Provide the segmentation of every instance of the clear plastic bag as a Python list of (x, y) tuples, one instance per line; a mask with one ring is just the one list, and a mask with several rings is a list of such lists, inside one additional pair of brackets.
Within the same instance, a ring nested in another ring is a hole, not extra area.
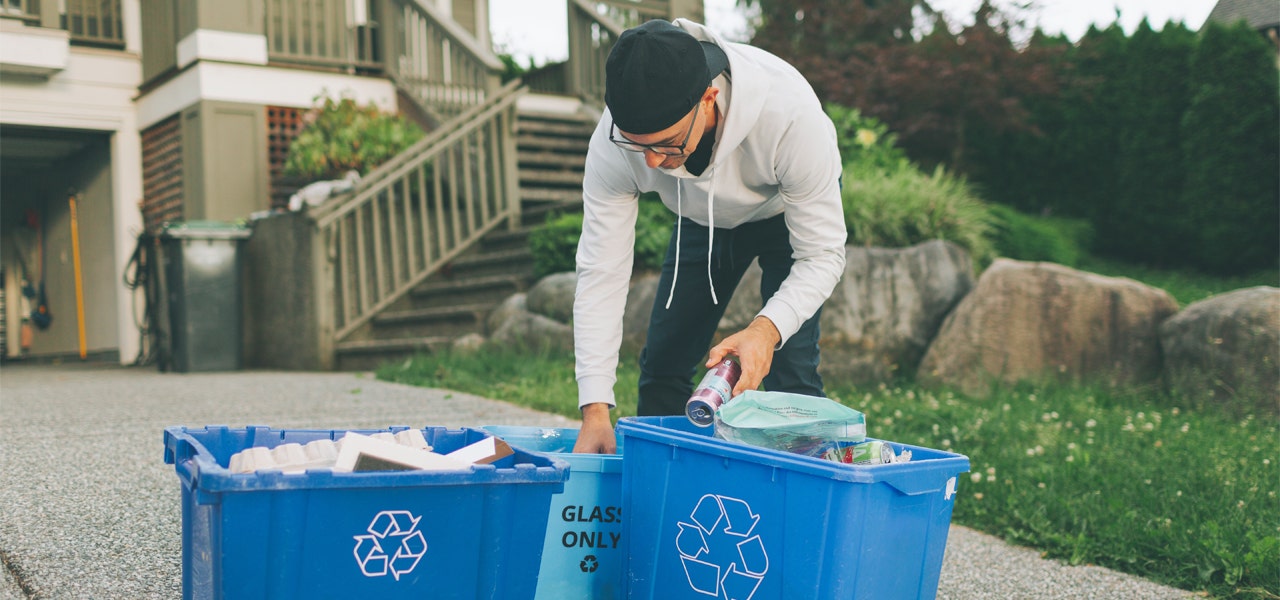
[(862, 413), (826, 398), (778, 392), (746, 391), (715, 412), (714, 423), (714, 435), (721, 439), (772, 449), (819, 457), (827, 450), (838, 445), (862, 442), (866, 435), (865, 418)]

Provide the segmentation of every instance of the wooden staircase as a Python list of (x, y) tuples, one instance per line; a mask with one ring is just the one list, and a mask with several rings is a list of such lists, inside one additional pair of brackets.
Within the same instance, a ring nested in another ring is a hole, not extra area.
[(527, 242), (530, 231), (545, 222), (550, 213), (581, 212), (581, 185), (589, 138), (596, 124), (592, 119), (572, 113), (550, 112), (521, 108), (517, 121), (517, 156), (521, 205), (521, 225), (514, 230), (499, 229), (486, 235), (476, 244), (380, 313), (335, 347), (335, 367), (341, 370), (366, 370), (407, 358), (419, 352), (431, 352), (446, 348), (457, 338), (472, 333), (487, 335), (485, 317), (508, 296), (526, 290), (533, 282), (533, 258)]

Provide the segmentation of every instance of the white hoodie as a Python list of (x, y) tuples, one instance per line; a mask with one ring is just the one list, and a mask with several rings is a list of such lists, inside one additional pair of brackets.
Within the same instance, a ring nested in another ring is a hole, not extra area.
[(841, 166), (835, 131), (810, 85), (798, 71), (777, 57), (752, 46), (727, 42), (703, 26), (681, 18), (673, 22), (700, 40), (717, 43), (728, 55), (731, 84), (716, 98), (722, 114), (710, 163), (699, 177), (681, 167), (669, 171), (647, 167), (643, 154), (620, 149), (608, 139), (612, 118), (606, 109), (590, 141), (584, 180), (584, 224), (577, 252), (577, 284), (574, 308), (575, 357), (580, 406), (601, 402), (613, 405), (623, 317), (632, 268), (639, 193), (657, 191), (665, 205), (682, 217), (712, 228), (730, 228), (784, 214), (795, 262), (780, 288), (758, 314), (769, 318), (781, 334), (780, 348), (822, 305), (843, 273), (846, 235), (839, 185)]

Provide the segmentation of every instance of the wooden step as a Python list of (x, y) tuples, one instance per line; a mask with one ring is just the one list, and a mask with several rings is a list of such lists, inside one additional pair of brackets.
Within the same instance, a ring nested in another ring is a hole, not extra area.
[(585, 167), (586, 153), (575, 153), (525, 150), (518, 152), (517, 159), (521, 169), (543, 166), (566, 168), (581, 170)]
[(522, 187), (532, 184), (538, 184), (562, 187), (575, 187), (581, 191), (584, 175), (582, 171), (562, 170), (532, 170), (521, 167), (518, 173), (519, 181)]
[(371, 370), (392, 362), (405, 360), (416, 354), (438, 352), (449, 347), (454, 338), (450, 336), (426, 337), (411, 337), (342, 342), (335, 346), (336, 369), (344, 371), (363, 370)]
[(522, 186), (520, 189), (520, 196), (523, 201), (527, 201), (552, 202), (566, 204), (581, 204), (582, 198), (582, 189), (526, 187)]
[(473, 255), (464, 255), (451, 262), (451, 268), (455, 271), (463, 269), (494, 265), (516, 265), (532, 259), (532, 252), (527, 247), (519, 249), (477, 253)]
[(487, 315), (493, 306), (487, 303), (474, 303), (470, 304), (455, 304), (447, 306), (390, 311), (385, 311), (374, 317), (375, 324), (389, 326), (413, 323), (418, 324), (440, 321), (478, 320), (477, 316)]
[(593, 134), (596, 125), (581, 121), (520, 118), (518, 122), (519, 134), (532, 134), (565, 137), (588, 138)]
[(558, 151), (580, 153), (585, 155), (589, 147), (589, 140), (578, 138), (563, 138), (545, 137), (521, 134), (517, 138), (517, 147), (532, 149), (540, 151)]
[(415, 298), (422, 298), (462, 296), (497, 289), (511, 289), (513, 293), (522, 289), (527, 278), (523, 275), (511, 274), (503, 274), (481, 277), (432, 278), (413, 289), (412, 294)]

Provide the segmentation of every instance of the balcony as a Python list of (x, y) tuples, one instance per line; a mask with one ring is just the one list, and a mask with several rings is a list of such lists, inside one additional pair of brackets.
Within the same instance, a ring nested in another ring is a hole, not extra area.
[(125, 45), (121, 4), (121, 0), (0, 0), (0, 18), (18, 21), (29, 27), (63, 30), (67, 32), (70, 43), (122, 49)]

